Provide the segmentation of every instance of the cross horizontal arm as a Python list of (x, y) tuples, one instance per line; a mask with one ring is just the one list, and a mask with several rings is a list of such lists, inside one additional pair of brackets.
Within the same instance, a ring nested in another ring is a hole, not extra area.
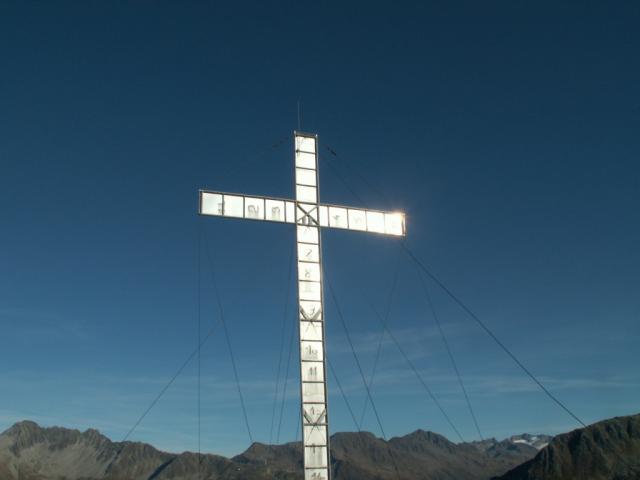
[(271, 197), (253, 196), (204, 190), (200, 190), (199, 211), (200, 215), (207, 215), (268, 221), (344, 229), (400, 236), (404, 236), (406, 233), (404, 213), (355, 208), (325, 204), (308, 203)]

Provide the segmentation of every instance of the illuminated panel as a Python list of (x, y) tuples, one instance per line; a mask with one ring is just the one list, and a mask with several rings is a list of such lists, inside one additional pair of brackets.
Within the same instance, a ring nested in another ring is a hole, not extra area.
[(299, 295), (301, 300), (321, 301), (321, 295), (320, 284), (319, 282), (299, 281)]
[(315, 169), (316, 165), (315, 154), (313, 153), (302, 152), (298, 151), (296, 154), (296, 167), (304, 168), (309, 169)]
[(405, 234), (405, 221), (404, 214), (400, 213), (385, 213), (385, 233), (393, 235), (401, 236)]
[(303, 185), (296, 185), (296, 197), (299, 201), (313, 203), (317, 203), (317, 191), (316, 187), (307, 186)]
[(347, 209), (343, 208), (330, 206), (329, 209), (329, 226), (337, 228), (348, 228), (349, 224), (348, 223)]
[(367, 231), (371, 232), (380, 233), (385, 233), (385, 218), (383, 212), (371, 211), (366, 211), (367, 223)]
[(201, 192), (201, 208), (200, 213), (207, 215), (223, 215), (223, 195), (217, 193)]
[(329, 480), (328, 473), (328, 467), (321, 469), (305, 469), (305, 475), (304, 480)]
[(316, 321), (322, 320), (322, 304), (318, 301), (300, 301), (300, 308), (299, 308), (301, 320)]
[(303, 225), (317, 225), (318, 221), (318, 208), (316, 204), (310, 204), (298, 203), (296, 210), (296, 223)]
[(315, 170), (304, 169), (300, 168), (296, 168), (296, 184), (301, 185), (313, 186), (317, 186), (316, 174)]
[(285, 222), (285, 201), (266, 199), (265, 204), (265, 216), (266, 220), (272, 221), (276, 221)]
[(319, 211), (319, 222), (320, 226), (324, 227), (328, 227), (329, 225), (329, 218), (328, 207), (326, 206), (320, 206), (318, 207)]
[(309, 262), (319, 262), (319, 250), (318, 245), (308, 244), (298, 244), (298, 257), (300, 261)]
[(366, 216), (366, 212), (362, 210), (353, 209), (349, 209), (348, 212), (349, 229), (354, 230), (366, 231), (367, 227)]
[(245, 211), (244, 216), (249, 219), (264, 220), (265, 218), (265, 202), (263, 198), (249, 197), (245, 197), (244, 202), (244, 207)]
[(300, 321), (300, 336), (301, 340), (316, 341), (322, 341), (322, 323), (317, 321)]
[(304, 136), (296, 136), (296, 151), (300, 151), (312, 153), (316, 153), (316, 140), (314, 137)]
[[(311, 446), (315, 445), (319, 446), (323, 446), (327, 445), (326, 427), (323, 425), (305, 425), (304, 428), (305, 445)], [(305, 384), (311, 386), (323, 386), (320, 384)]]
[[(328, 459), (327, 450), (325, 446), (311, 446), (305, 447), (304, 456), (304, 463), (307, 468), (326, 468)], [(323, 478), (317, 476), (312, 478)]]
[(224, 205), (224, 214), (225, 216), (241, 218), (244, 217), (244, 199), (242, 196), (230, 195), (225, 194), (223, 199)]
[(321, 342), (309, 341), (301, 341), (300, 345), (301, 359), (304, 361), (323, 361), (323, 346)]
[(310, 424), (315, 425), (322, 424), (326, 424), (326, 405), (322, 404), (314, 404), (312, 403), (310, 404), (303, 405), (303, 419), (305, 424)]
[(318, 263), (313, 263), (298, 261), (298, 278), (302, 280), (313, 281), (319, 282), (321, 278), (320, 277), (320, 268)]
[(299, 242), (307, 243), (318, 244), (319, 236), (317, 227), (307, 226), (303, 226), (299, 225), (297, 228), (297, 234)]
[(302, 369), (301, 373), (303, 382), (324, 382), (324, 377), (323, 362), (319, 361), (317, 362), (303, 362)]
[[(324, 402), (325, 398), (325, 391), (323, 383), (306, 383), (302, 382), (302, 396), (303, 402), (308, 403), (320, 403)], [(322, 437), (318, 437), (318, 445), (326, 445), (326, 438)], [(318, 429), (321, 431), (324, 429)], [(305, 425), (305, 429), (307, 428)]]
[(294, 202), (287, 201), (285, 206), (286, 218), (286, 222), (291, 223), (295, 223), (295, 211), (296, 207)]

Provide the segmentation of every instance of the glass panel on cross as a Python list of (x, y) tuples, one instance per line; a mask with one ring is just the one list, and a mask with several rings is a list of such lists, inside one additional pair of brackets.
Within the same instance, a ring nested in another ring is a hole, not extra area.
[(313, 341), (301, 341), (300, 345), (301, 359), (311, 361), (321, 361), (323, 358), (323, 345), (321, 342)]
[[(311, 445), (326, 446), (326, 427), (323, 425), (304, 425), (304, 436), (306, 445)], [(322, 387), (322, 384), (303, 384), (305, 385), (317, 387)]]
[[(303, 402), (315, 402), (320, 403), (325, 401), (324, 392), (324, 383), (302, 383), (302, 394)], [(326, 444), (326, 439), (322, 438), (320, 445)]]
[(314, 281), (320, 281), (320, 268), (318, 263), (312, 263), (299, 261), (298, 264), (298, 275), (301, 280)]
[(245, 197), (245, 218), (253, 219), (264, 220), (264, 215), (265, 211), (264, 206), (264, 198)]
[(244, 199), (242, 196), (228, 195), (225, 194), (223, 199), (224, 203), (224, 214), (225, 216), (242, 218), (244, 215)]
[(303, 362), (302, 369), (302, 382), (320, 382), (324, 381), (324, 377), (323, 362)]
[(223, 195), (214, 193), (201, 192), (201, 213), (208, 215), (223, 215)]
[(266, 220), (275, 221), (285, 221), (285, 201), (267, 199), (265, 207), (265, 216)]
[(312, 446), (310, 447), (305, 447), (304, 458), (304, 463), (307, 468), (311, 467), (319, 468), (326, 467), (328, 459), (326, 447), (322, 446)]
[(300, 336), (301, 340), (318, 341), (322, 341), (322, 323), (315, 321), (300, 321)]

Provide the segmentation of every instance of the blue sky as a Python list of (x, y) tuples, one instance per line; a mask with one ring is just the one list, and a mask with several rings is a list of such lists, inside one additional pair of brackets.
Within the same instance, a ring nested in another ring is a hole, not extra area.
[[(551, 390), (586, 422), (637, 412), (640, 389), (637, 348), (640, 337), (640, 165), (640, 70), (637, 2), (512, 2), (294, 3), (237, 5), (194, 2), (4, 2), (0, 7), (0, 325), (0, 430), (26, 417), (47, 425), (99, 429), (115, 440), (121, 439), (197, 344), (197, 188), (205, 188), (287, 197), (292, 196), (292, 132), (297, 126), (296, 102), (302, 101), (302, 129), (319, 134), (320, 145), (338, 153), (320, 162), (321, 198), (327, 202), (407, 211), (409, 245), (493, 330)], [(268, 441), (286, 294), (288, 261), (295, 237), (291, 227), (207, 218), (202, 222), (208, 236), (255, 440)], [(391, 309), (390, 326), (465, 438), (477, 437), (439, 335), (419, 289), (415, 269), (392, 239), (331, 230), (323, 235), (326, 274), (336, 289), (365, 372), (370, 373), (381, 327), (364, 300), (367, 296), (383, 311), (398, 263), (398, 287)], [(578, 426), (546, 398), (460, 309), (431, 285), (435, 303), (485, 436), (502, 437), (522, 431), (556, 433)], [(237, 454), (249, 445), (224, 338), (218, 330), (202, 349), (202, 449), (223, 454)], [(387, 337), (382, 344), (380, 366), (372, 389), (387, 435), (401, 435), (421, 427), (456, 438)], [(131, 437), (173, 451), (197, 449), (197, 369), (192, 362)], [(328, 351), (355, 411), (360, 413), (366, 395), (333, 306), (328, 304)], [(297, 438), (297, 371), (293, 363), (279, 441)], [(334, 381), (330, 382), (332, 431), (355, 429)], [(202, 265), (202, 330), (218, 319), (207, 263)], [(363, 428), (381, 434), (370, 411)]]

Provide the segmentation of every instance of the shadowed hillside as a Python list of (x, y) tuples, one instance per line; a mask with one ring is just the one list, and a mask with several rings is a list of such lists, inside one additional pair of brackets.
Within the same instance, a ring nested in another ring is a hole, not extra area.
[[(198, 455), (188, 452), (177, 454), (162, 452), (147, 444), (132, 442), (113, 442), (95, 430), (79, 431), (57, 427), (43, 428), (32, 422), (19, 422), (0, 435), (0, 480), (46, 480), (50, 479), (89, 480), (196, 480), (198, 476)], [(441, 435), (419, 430), (406, 436), (392, 438), (388, 443), (369, 433), (338, 433), (331, 438), (332, 464), (336, 480), (356, 480), (363, 479), (485, 480), (494, 475), (498, 475), (534, 456), (537, 450), (529, 445), (510, 442), (490, 440), (476, 443), (454, 444)], [(231, 459), (209, 454), (201, 456), (200, 471), (203, 479), (238, 480), (252, 480), (273, 479), (285, 480), (302, 479), (302, 452), (300, 443), (271, 446), (255, 443), (246, 452)]]
[(555, 437), (550, 444), (532, 459), (517, 467), (499, 478), (499, 480), (634, 480), (640, 479), (640, 414), (632, 416), (620, 417), (607, 420)]

